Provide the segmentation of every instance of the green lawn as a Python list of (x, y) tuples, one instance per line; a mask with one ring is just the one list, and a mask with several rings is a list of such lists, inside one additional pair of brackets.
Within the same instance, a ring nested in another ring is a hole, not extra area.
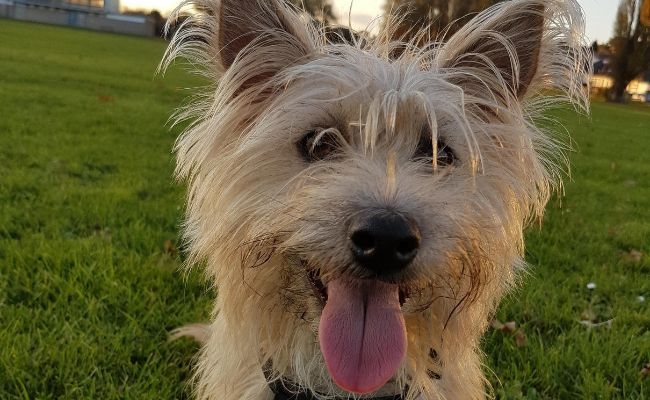
[(165, 251), (165, 241), (177, 242), (179, 221), (183, 204), (183, 189), (172, 181), (173, 162), (170, 152), (176, 133), (164, 128), (169, 114), (187, 94), (180, 88), (197, 84), (172, 71), (166, 80), (153, 75), (166, 45), (162, 40), (150, 40), (0, 20), (0, 301), (0, 399), (28, 398), (103, 399), (169, 399), (183, 397), (194, 345), (182, 342), (166, 343), (167, 331), (185, 322), (203, 320), (209, 299), (198, 279), (179, 273), (180, 259), (171, 248)]
[[(583, 118), (566, 118), (566, 126), (575, 142), (576, 152), (571, 154), (572, 173), (565, 185), (565, 196), (550, 201), (542, 228), (530, 228), (527, 237), (527, 260), (535, 267), (522, 288), (505, 301), (498, 314), (499, 321), (517, 321), (528, 338), (528, 346), (517, 348), (512, 336), (498, 331), (488, 334), (485, 341), (489, 364), (501, 381), (501, 388), (494, 378), (499, 398), (518, 399), (650, 399), (650, 377), (643, 378), (641, 372), (645, 363), (650, 363), (650, 208), (650, 107), (638, 104), (618, 105), (594, 103), (591, 122)], [(604, 326), (590, 329), (580, 323), (583, 319), (596, 324), (612, 319), (611, 328)], [(596, 289), (587, 290), (587, 283), (596, 283)]]
[[(173, 69), (164, 79), (153, 74), (166, 44), (160, 40), (135, 38), (0, 20), (0, 399), (186, 399), (190, 362), (197, 348), (187, 341), (166, 342), (167, 331), (181, 324), (206, 319), (211, 295), (199, 277), (179, 271), (182, 256), (175, 248), (183, 202), (183, 188), (172, 181), (173, 162), (170, 151), (177, 132), (164, 127), (170, 113), (199, 81)], [(592, 122), (566, 114), (566, 126), (576, 143), (572, 179), (566, 182), (566, 196), (551, 202), (542, 228), (533, 227), (528, 234), (527, 259), (536, 266), (522, 288), (507, 299), (497, 316), (502, 322), (516, 321), (528, 344), (518, 348), (514, 334), (491, 330), (484, 343), (496, 397), (506, 399), (650, 399), (650, 379), (639, 374), (650, 355), (650, 108), (642, 105), (617, 106), (594, 103)], [(612, 319), (611, 327), (586, 328), (579, 320), (583, 318), (595, 324)], [(598, 286), (591, 291), (585, 286), (591, 281)]]

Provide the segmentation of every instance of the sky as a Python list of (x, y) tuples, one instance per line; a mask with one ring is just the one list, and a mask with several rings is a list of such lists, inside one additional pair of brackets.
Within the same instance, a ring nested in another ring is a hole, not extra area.
[[(589, 41), (607, 42), (611, 36), (613, 29), (613, 24), (619, 0), (577, 0), (584, 9), (586, 20), (586, 36)], [(367, 24), (382, 13), (381, 8), (385, 0), (332, 0), (340, 23), (347, 25), (350, 13), (350, 6), (352, 2), (351, 22), (353, 27), (359, 29), (365, 28)], [(166, 15), (171, 10), (178, 4), (180, 0), (121, 0), (122, 8), (141, 9), (150, 9), (154, 8)]]

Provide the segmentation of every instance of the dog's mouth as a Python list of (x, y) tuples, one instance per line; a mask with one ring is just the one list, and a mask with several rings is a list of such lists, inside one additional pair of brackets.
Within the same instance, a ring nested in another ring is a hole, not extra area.
[[(319, 276), (319, 272), (315, 269), (309, 269), (307, 276), (308, 280), (311, 285), (312, 289), (314, 290), (315, 296), (319, 299), (321, 306), (325, 306), (327, 302), (328, 298), (327, 288)], [(409, 289), (401, 285), (400, 284), (398, 293), (399, 295), (399, 302), (400, 306), (403, 306), (409, 296)], [(307, 265), (304, 262), (303, 265)]]
[(376, 279), (354, 279), (343, 277), (330, 280), (325, 284), (320, 278), (317, 270), (311, 268), (308, 273), (308, 279), (316, 295), (321, 301), (323, 308), (320, 319), (318, 332), (320, 348), (330, 375), (337, 385), (350, 392), (363, 394), (376, 391), (388, 382), (396, 373), (406, 353), (406, 330), (404, 318), (401, 308), (406, 298), (407, 292), (401, 289), (399, 284), (386, 282)]
[(317, 270), (310, 270), (308, 273), (308, 279), (314, 291), (317, 298), (319, 298), (321, 305), (324, 307), (328, 299), (327, 290), (325, 285), (320, 278)]

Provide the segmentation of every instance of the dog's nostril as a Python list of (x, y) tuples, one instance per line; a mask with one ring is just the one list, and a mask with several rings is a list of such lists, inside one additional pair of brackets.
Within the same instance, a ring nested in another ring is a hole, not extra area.
[(414, 257), (417, 250), (419, 246), (419, 239), (415, 236), (410, 236), (401, 240), (400, 240), (396, 248), (397, 255), (402, 258)]
[(351, 240), (355, 251), (360, 253), (367, 254), (371, 253), (375, 248), (375, 239), (371, 233), (363, 230), (359, 230), (354, 232), (351, 236)]
[(350, 228), (350, 245), (355, 262), (362, 267), (372, 271), (378, 276), (387, 275), (398, 272), (411, 263), (417, 254), (420, 242), (420, 235), (418, 227), (412, 222), (400, 214), (389, 211), (366, 218), (354, 220)]

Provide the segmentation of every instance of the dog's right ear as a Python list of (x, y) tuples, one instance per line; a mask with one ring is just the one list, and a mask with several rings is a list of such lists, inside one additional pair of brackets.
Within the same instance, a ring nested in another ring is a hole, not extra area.
[(288, 9), (284, 2), (269, 0), (264, 1), (256, 0), (222, 0), (211, 4), (217, 4), (218, 14), (218, 21), (216, 41), (219, 51), (219, 58), (223, 68), (230, 68), (235, 62), (239, 56), (248, 51), (252, 53), (263, 48), (273, 48), (273, 51), (263, 51), (264, 60), (277, 68), (285, 67), (297, 61), (309, 53), (311, 49), (309, 36), (299, 18), (295, 13)]
[(161, 66), (166, 68), (172, 60), (180, 56), (203, 67), (201, 73), (213, 79), (220, 79), (223, 74), (229, 74), (229, 83), (238, 85), (236, 92), (263, 83), (285, 68), (298, 63), (313, 51), (314, 45), (306, 22), (301, 20), (297, 13), (282, 0), (186, 0), (173, 13), (168, 22), (168, 31), (176, 21), (184, 20), (178, 26)]

